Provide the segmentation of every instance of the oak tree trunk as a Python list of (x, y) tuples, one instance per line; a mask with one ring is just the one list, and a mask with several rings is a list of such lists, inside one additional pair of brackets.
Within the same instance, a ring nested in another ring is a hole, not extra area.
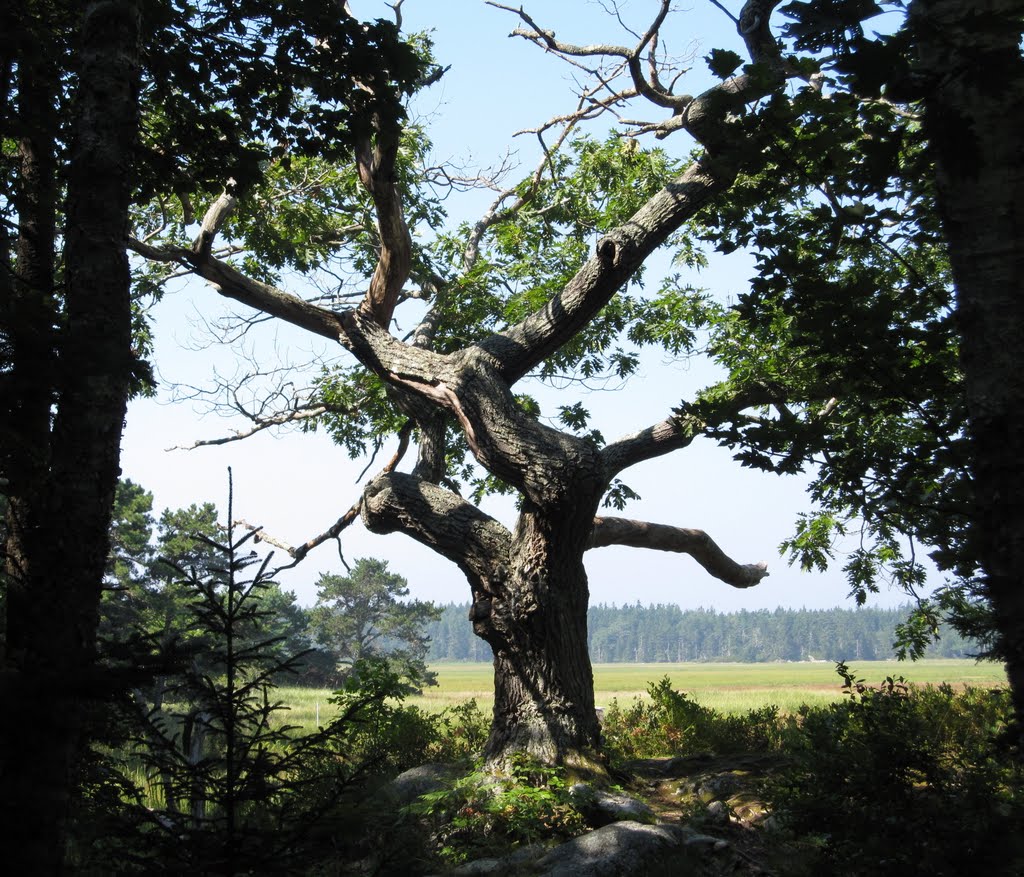
[(509, 576), (501, 593), (489, 602), (490, 611), (473, 615), (474, 629), (490, 644), (494, 654), (495, 703), (492, 730), (484, 753), (490, 762), (502, 765), (513, 753), (524, 753), (546, 764), (562, 764), (587, 771), (599, 767), (599, 727), (595, 711), (592, 670), (588, 650), (586, 619), (589, 593), (582, 557), (587, 533), (571, 532), (592, 525), (592, 512), (584, 522), (559, 521), (554, 516), (523, 512), (509, 557)]

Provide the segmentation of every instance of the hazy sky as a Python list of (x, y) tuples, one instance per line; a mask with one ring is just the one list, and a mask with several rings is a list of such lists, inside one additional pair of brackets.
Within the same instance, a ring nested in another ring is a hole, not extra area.
[[(791, 535), (798, 512), (810, 510), (803, 479), (778, 477), (740, 468), (725, 450), (703, 440), (678, 453), (627, 470), (622, 479), (643, 497), (621, 513), (634, 518), (704, 529), (739, 562), (768, 561), (771, 576), (756, 588), (738, 591), (711, 578), (688, 556), (626, 548), (601, 548), (586, 557), (593, 602), (669, 602), (720, 609), (850, 605), (841, 573), (807, 574), (788, 566), (778, 553), (779, 542)], [(367, 461), (351, 461), (322, 434), (261, 435), (243, 442), (191, 451), (165, 449), (227, 434), (245, 423), (200, 414), (188, 403), (170, 404), (166, 386), (157, 400), (138, 400), (129, 407), (122, 457), (123, 474), (154, 492), (158, 510), (207, 500), (226, 508), (228, 465), (234, 472), (236, 516), (261, 525), (278, 539), (295, 545), (328, 528), (358, 497), (357, 479)], [(536, 161), (536, 140), (512, 134), (573, 108), (571, 71), (530, 44), (506, 37), (516, 23), (512, 15), (474, 0), (406, 0), (402, 8), (406, 31), (433, 29), (438, 60), (452, 69), (415, 104), (414, 115), (429, 125), (436, 160), (484, 166), (497, 164), (510, 149), (525, 175)], [(622, 388), (586, 394), (571, 388), (557, 403), (583, 402), (608, 440), (658, 421), (715, 376), (704, 362), (666, 363), (658, 353), (644, 355), (642, 371)], [(205, 383), (215, 368), (230, 375), (239, 359), (224, 350), (196, 349), (197, 327), (229, 311), (225, 302), (198, 280), (179, 284), (155, 310), (157, 368), (163, 382)], [(391, 569), (408, 578), (414, 596), (445, 602), (468, 600), (468, 588), (457, 568), (402, 535), (372, 536), (357, 523), (342, 537), (346, 560), (368, 555), (388, 559)], [(607, 13), (605, 4), (583, 0), (525, 3), (539, 23), (569, 42), (634, 42)], [(669, 35), (674, 53), (694, 55), (693, 92), (709, 84), (701, 56), (714, 47), (737, 48), (731, 22), (707, 0), (693, 0), (694, 12), (679, 16)], [(309, 361), (314, 355), (346, 360), (342, 350), (289, 327), (268, 325), (247, 346), (264, 367)], [(698, 282), (725, 299), (742, 291), (751, 272), (751, 260), (743, 253), (714, 261)], [(320, 572), (343, 570), (334, 544), (329, 542), (281, 580), (307, 604), (315, 597), (313, 584)], [(623, 20), (639, 31), (658, 8), (655, 0), (620, 4)], [(446, 205), (455, 220), (475, 218), (487, 200), (477, 192), (462, 199), (454, 195)], [(353, 2), (355, 13), (366, 18), (389, 14), (381, 3)], [(507, 501), (487, 508), (509, 524), (515, 512)], [(872, 602), (886, 606), (906, 602), (900, 592), (884, 592)], [(682, 156), (691, 146), (682, 139), (665, 141), (666, 148)], [(371, 476), (390, 455), (389, 448), (369, 471)], [(290, 288), (302, 290), (297, 277)], [(556, 397), (545, 390), (542, 401)]]

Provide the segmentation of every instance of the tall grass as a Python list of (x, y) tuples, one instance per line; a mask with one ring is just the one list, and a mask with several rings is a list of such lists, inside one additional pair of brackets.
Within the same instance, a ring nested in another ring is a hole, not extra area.
[[(774, 704), (784, 713), (795, 713), (803, 705), (823, 705), (842, 698), (841, 684), (832, 662), (802, 663), (777, 663), (595, 664), (594, 669), (596, 703), (603, 706), (616, 699), (621, 703), (646, 695), (648, 684), (668, 675), (674, 688), (685, 691), (695, 702), (725, 714), (736, 715)], [(901, 676), (919, 685), (947, 683), (954, 686), (1001, 687), (1007, 683), (1002, 665), (959, 659), (938, 659), (911, 663), (892, 661), (854, 662), (851, 669), (872, 683), (890, 676)], [(441, 663), (430, 667), (438, 676), (438, 684), (406, 702), (433, 713), (474, 698), (486, 714), (493, 708), (493, 673), (491, 663)], [(318, 706), (321, 724), (330, 717), (329, 689), (281, 687), (277, 697), (291, 709), (279, 713), (279, 720), (307, 728), (315, 727)]]

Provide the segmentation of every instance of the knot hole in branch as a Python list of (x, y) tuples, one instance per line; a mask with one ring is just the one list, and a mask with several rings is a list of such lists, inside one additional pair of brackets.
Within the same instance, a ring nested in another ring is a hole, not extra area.
[(618, 243), (610, 237), (604, 237), (597, 243), (596, 253), (599, 259), (606, 265), (613, 266), (617, 264), (620, 249)]

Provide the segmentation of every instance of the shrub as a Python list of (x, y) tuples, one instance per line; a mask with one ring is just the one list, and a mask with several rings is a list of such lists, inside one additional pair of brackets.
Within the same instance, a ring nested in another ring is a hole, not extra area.
[(276, 680), (289, 674), (301, 659), (284, 655), (263, 596), (270, 587), (267, 557), (261, 563), (246, 547), (255, 533), (237, 538), (229, 524), (224, 541), (193, 533), (206, 550), (205, 563), (175, 567), (179, 586), (188, 596), (189, 629), (205, 644), (202, 652), (159, 685), (159, 699), (147, 702), (142, 688), (121, 709), (136, 733), (105, 750), (95, 749), (95, 762), (83, 778), (74, 856), (78, 873), (307, 873), (311, 862), (357, 850), (367, 832), (366, 792), (384, 777), (422, 761), (424, 751), (438, 747), (445, 725), (439, 718), (402, 705), (402, 698), (419, 682), (385, 659), (358, 661), (333, 699), (338, 714), (325, 726), (308, 734), (279, 720), (285, 708), (275, 697)]
[(959, 694), (947, 685), (912, 689), (900, 678), (888, 677), (878, 688), (868, 688), (841, 663), (838, 668), (850, 696), (845, 701), (823, 707), (803, 708), (787, 732), (787, 748), (793, 757), (792, 767), (770, 782), (768, 792), (777, 819), (791, 834), (818, 841), (811, 873), (957, 875), (969, 873), (1019, 874), (1024, 863), (1022, 844), (1021, 772), (1016, 760), (997, 743), (1012, 714), (1009, 692), (969, 689)]
[(500, 777), (478, 770), (448, 788), (422, 796), (407, 809), (411, 814), (428, 819), (433, 825), (432, 839), (436, 855), (446, 863), (455, 864), (482, 856), (500, 854), (515, 845), (556, 839), (563, 840), (582, 833), (588, 828), (571, 794), (562, 768), (544, 766), (524, 755), (513, 757), (509, 776)]
[(636, 698), (630, 706), (622, 707), (614, 700), (605, 712), (602, 730), (606, 748), (612, 757), (619, 760), (637, 758), (684, 755), (706, 752), (723, 753), (746, 751), (775, 751), (781, 744), (784, 723), (775, 706), (768, 706), (750, 711), (742, 716), (723, 715), (690, 699), (686, 693), (673, 689), (668, 676), (648, 686), (649, 700)]

